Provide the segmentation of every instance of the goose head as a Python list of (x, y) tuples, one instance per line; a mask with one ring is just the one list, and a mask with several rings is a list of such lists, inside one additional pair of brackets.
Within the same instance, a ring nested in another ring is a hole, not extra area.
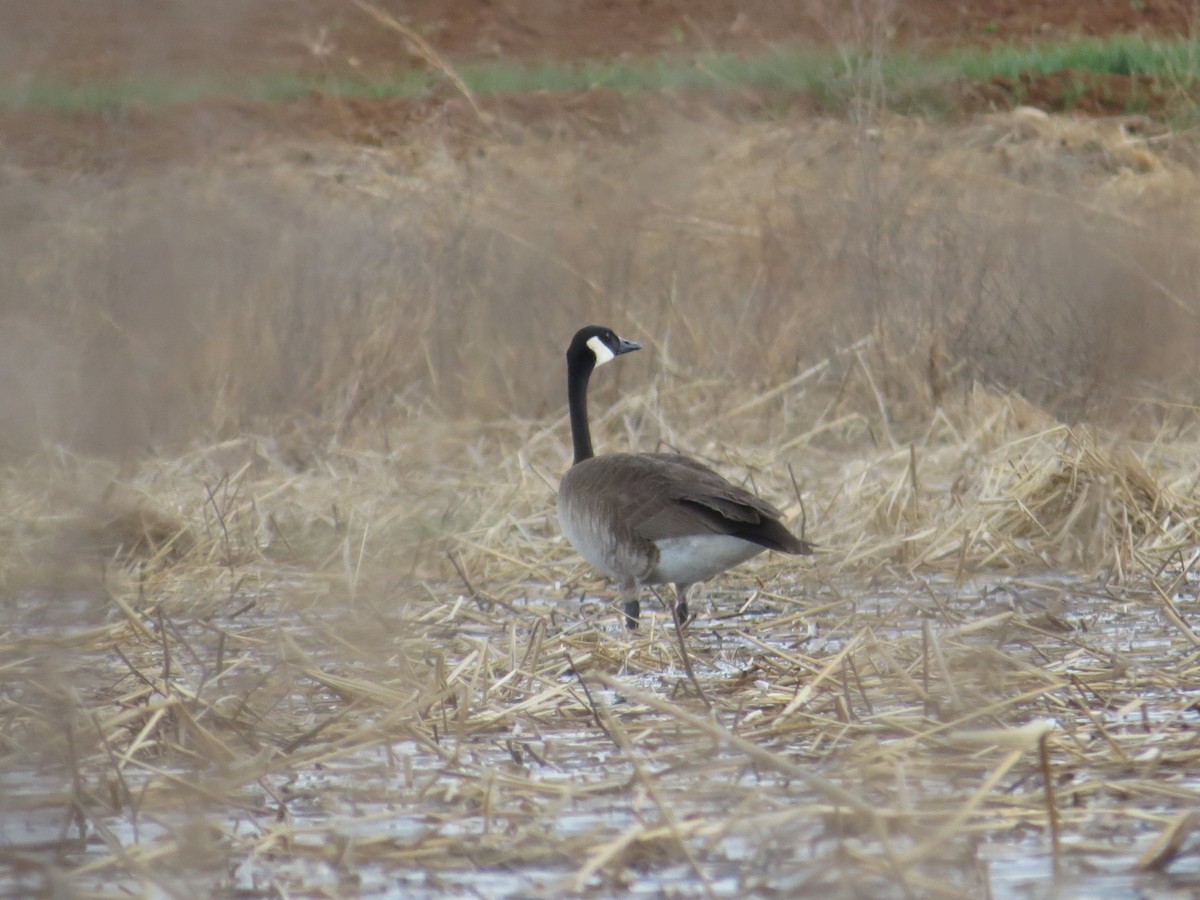
[(593, 325), (582, 328), (576, 333), (567, 351), (568, 368), (573, 372), (587, 373), (623, 354), (641, 349), (642, 344), (620, 338), (610, 327)]

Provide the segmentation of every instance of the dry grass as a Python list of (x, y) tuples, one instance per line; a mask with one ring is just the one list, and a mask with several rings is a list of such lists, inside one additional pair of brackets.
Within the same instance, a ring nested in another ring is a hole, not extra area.
[[(109, 891), (123, 885), (184, 896), (197, 889), (256, 894), (375, 891), (397, 883), (419, 893), (489, 883), (510, 894), (606, 891), (681, 883), (700, 893), (773, 890), (956, 895), (1003, 882), (989, 858), (1020, 883), (1059, 869), (1071, 880), (1096, 864), (1127, 866), (1197, 800), (1193, 728), (1199, 640), (1186, 621), (1196, 615), (1196, 426), (1166, 447), (1114, 442), (1056, 424), (1021, 401), (980, 390), (934, 416), (921, 443), (866, 452), (849, 462), (818, 444), (852, 442), (865, 427), (863, 412), (832, 411), (840, 385), (815, 383), (774, 402), (767, 439), (714, 461), (788, 505), (788, 462), (802, 467), (809, 534), (824, 546), (813, 565), (770, 557), (715, 582), (689, 639), (713, 714), (690, 691), (662, 610), (636, 635), (623, 630), (609, 593), (564, 544), (551, 519), (553, 475), (566, 464), (565, 421), (551, 419), (475, 432), (426, 420), (390, 430), (391, 452), (314, 449), (311, 467), (298, 471), (273, 440), (248, 438), (143, 466), (121, 482), (126, 513), (60, 520), (41, 471), (8, 478), (10, 554), (36, 555), (29, 537), (41, 531), (91, 535), (92, 555), (73, 558), (74, 578), (8, 584), (9, 627), (0, 642), (7, 687), (1, 714), (12, 883)], [(761, 395), (671, 381), (625, 395), (599, 418), (605, 444), (646, 445), (664, 406), (726, 403), (723, 427), (763, 427)], [(1056, 799), (1049, 806), (1036, 752), (1043, 724)], [(699, 421), (670, 439), (708, 453), (707, 430)], [(1049, 810), (1055, 809), (1062, 850), (1051, 853)]]
[(868, 334), (885, 399), (924, 414), (942, 392), (980, 380), (1020, 394), (1070, 422), (1094, 417), (1164, 383), (1189, 390), (1197, 375), (1194, 348), (1200, 332), (1190, 211), (1197, 191), (1189, 139), (1011, 114), (955, 129), (896, 119), (866, 127), (802, 119), (783, 126), (733, 118), (685, 118), (647, 99), (592, 126), (588, 106), (547, 135), (531, 128), (368, 150), (341, 145), (265, 148), (234, 161), (48, 184), (18, 172), (0, 186), (0, 234), (17, 264), (0, 271), (1, 371), (18, 388), (0, 404), (4, 455), (18, 458), (51, 442), (90, 452), (141, 454), (148, 446), (225, 437), (296, 415), (346, 438), (411, 414), (541, 417), (562, 402), (555, 358), (579, 321), (604, 321), (660, 342), (656, 360), (639, 362), (628, 377), (644, 382), (647, 367), (773, 387)]
[[(1073, 127), (1015, 118), (939, 135), (913, 123), (889, 123), (878, 136), (826, 122), (800, 132), (717, 123), (650, 137), (670, 160), (638, 162), (646, 148), (510, 135), (468, 166), (429, 148), (397, 176), (398, 156), (328, 148), (321, 159), (149, 177), (38, 198), (43, 218), (5, 224), (28, 264), (6, 275), (42, 313), (24, 315), (24, 346), (53, 341), (65, 364), (16, 421), (1, 496), (0, 862), (6, 891), (269, 896), (473, 891), (533, 895), (647, 892), (948, 896), (1013, 892), (1058, 874), (1061, 886), (1177, 888), (1193, 877), (1196, 743), (1200, 418), (1186, 397), (1195, 362), (1172, 351), (1193, 339), (1190, 233), (1146, 230), (1191, 189), (1182, 142), (1164, 141), (1145, 176), (1065, 139)], [(638, 634), (623, 631), (609, 591), (563, 542), (551, 515), (556, 478), (569, 462), (559, 343), (580, 319), (607, 320), (653, 345), (596, 379), (594, 419), (598, 448), (678, 446), (783, 505), (822, 548), (811, 562), (765, 557), (709, 585), (688, 639), (713, 712), (692, 696), (661, 608)], [(86, 346), (103, 373), (125, 348), (127, 396), (96, 394)], [(194, 213), (168, 238), (157, 191), (169, 185)], [(1168, 318), (1171, 330), (1130, 333), (1120, 302), (1135, 282), (1140, 320)], [(74, 221), (71, 259), (36, 238)], [(121, 408), (137, 413), (138, 442), (100, 420)], [(650, 191), (612, 196), (623, 165)], [(980, 215), (1004, 170), (1021, 172)], [(286, 225), (264, 238), (264, 208)], [(180, 301), (155, 319), (156, 296)]]

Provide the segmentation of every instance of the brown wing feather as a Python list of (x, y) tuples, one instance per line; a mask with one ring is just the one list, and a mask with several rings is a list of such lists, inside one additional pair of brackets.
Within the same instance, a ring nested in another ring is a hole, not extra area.
[(780, 521), (783, 513), (768, 502), (730, 482), (702, 463), (677, 454), (617, 454), (595, 457), (573, 467), (569, 473), (573, 489), (588, 497), (593, 509), (632, 534), (649, 541), (705, 533), (733, 535), (774, 550), (791, 553), (811, 553), (811, 546), (793, 536)]

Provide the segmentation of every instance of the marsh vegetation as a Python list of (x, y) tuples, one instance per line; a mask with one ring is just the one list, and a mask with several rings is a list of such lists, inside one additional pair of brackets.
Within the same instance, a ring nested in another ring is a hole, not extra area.
[[(8, 388), (0, 402), (0, 890), (8, 894), (220, 896), (641, 894), (1040, 895), (1077, 889), (1113, 894), (1194, 889), (1200, 590), (1200, 299), (1194, 212), (1200, 202), (1195, 137), (1146, 116), (1086, 120), (1006, 108), (960, 121), (896, 116), (866, 93), (842, 116), (591, 90), (575, 96), (448, 101), (390, 128), (388, 111), (326, 101), (346, 131), (270, 137), (221, 114), (232, 144), (206, 154), (161, 152), (194, 139), (135, 110), (75, 167), (56, 131), (54, 165), (10, 164), (0, 177), (0, 371)], [(562, 350), (577, 325), (606, 322), (647, 346), (594, 388), (596, 449), (681, 449), (769, 498), (820, 548), (811, 560), (765, 555), (696, 592), (689, 647), (712, 712), (690, 690), (664, 609), (648, 597), (643, 630), (626, 632), (611, 589), (576, 557), (553, 520), (555, 486), (570, 457)]]

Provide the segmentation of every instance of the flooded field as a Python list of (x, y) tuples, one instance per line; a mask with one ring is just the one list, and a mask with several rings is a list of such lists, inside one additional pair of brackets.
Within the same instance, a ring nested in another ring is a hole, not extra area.
[[(1147, 2), (1013, 10), (1014, 4), (762, 4), (596, 4), (410, 2), (394, 22), (365, 2), (247, 0), (201, 22), (183, 3), (83, 13), (27, 3), (0, 58), (11, 100), (0, 113), (0, 815), (0, 897), (1185, 897), (1200, 890), (1200, 247), (1200, 142), (1154, 107), (1095, 120), (1028, 107), (1046, 81), (1073, 92), (1073, 78), (993, 80), (934, 115), (901, 114), (879, 65), (892, 39), (912, 48), (1125, 31), (1173, 35), (1192, 18)], [(689, 679), (661, 601), (643, 596), (643, 628), (623, 629), (613, 591), (564, 540), (554, 514), (558, 481), (571, 462), (563, 350), (580, 325), (604, 323), (645, 348), (593, 389), (596, 452), (681, 450), (777, 506), (813, 557), (761, 555), (693, 592)], [(473, 94), (454, 67), (493, 59), (520, 77), (563, 55), (699, 70), (704, 48), (759, 55), (791, 37), (821, 42), (848, 66), (832, 107), (735, 83), (692, 89), (518, 91), (519, 78)], [(69, 108), (90, 90), (176, 74), (217, 93)], [(257, 97), (238, 77), (340, 76), (363, 91)], [(371, 73), (422, 77), (421, 95), (375, 97)], [(1091, 84), (1095, 93), (1138, 82), (1117, 74)]]
[[(1191, 834), (1200, 790), (1195, 764), (1200, 713), (1200, 646), (1172, 617), (1200, 615), (1196, 573), (1175, 571), (1157, 581), (1116, 586), (1079, 578), (899, 579), (890, 587), (781, 578), (744, 594), (713, 588), (687, 636), (712, 711), (706, 710), (684, 677), (660, 609), (640, 633), (626, 633), (609, 605), (570, 599), (552, 585), (528, 585), (528, 596), (488, 609), (465, 597), (422, 613), (365, 603), (341, 609), (296, 602), (282, 586), (239, 614), (144, 616), (33, 596), (8, 604), (5, 652), (5, 767), (0, 779), (2, 895), (301, 896), (546, 896), (624, 893), (634, 896), (1182, 896), (1200, 888), (1200, 846)], [(40, 756), (18, 749), (38, 726), (63, 729)], [(1175, 826), (1177, 844), (1156, 861), (1152, 845)], [(1047, 793), (1038, 751), (1043, 736), (1053, 795)]]

